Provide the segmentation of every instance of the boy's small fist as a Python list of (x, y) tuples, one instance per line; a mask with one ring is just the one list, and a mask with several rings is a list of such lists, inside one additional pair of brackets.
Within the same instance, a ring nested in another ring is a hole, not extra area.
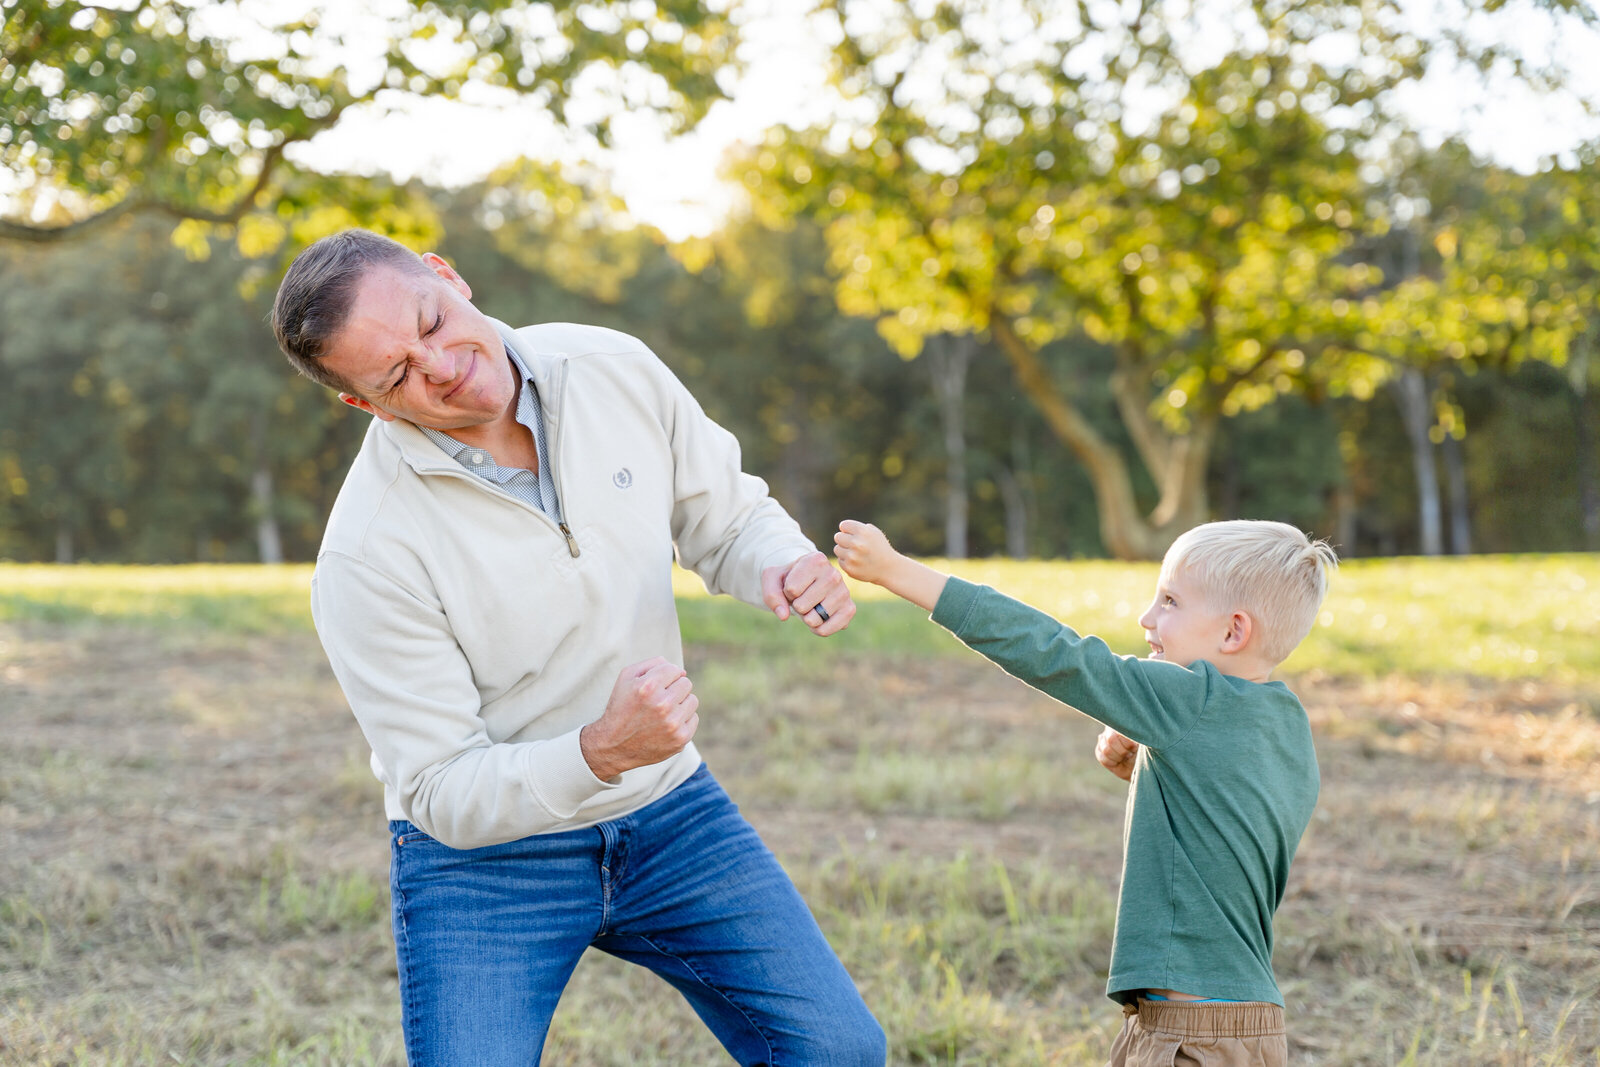
[(839, 531), (835, 535), (835, 555), (845, 573), (858, 580), (876, 582), (881, 576), (883, 566), (892, 558), (894, 551), (882, 531), (872, 524), (846, 519), (840, 523)]
[(1098, 762), (1117, 777), (1126, 781), (1130, 780), (1139, 749), (1138, 744), (1110, 727), (1105, 727), (1097, 741), (1095, 752)]

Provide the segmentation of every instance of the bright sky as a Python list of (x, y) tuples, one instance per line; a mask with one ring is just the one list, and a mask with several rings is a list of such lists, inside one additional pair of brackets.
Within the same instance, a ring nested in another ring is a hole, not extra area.
[[(803, 125), (827, 114), (826, 50), (800, 13), (801, 0), (746, 0), (749, 13), (741, 53), (747, 64), (728, 101), (718, 102), (694, 131), (670, 141), (650, 119), (624, 114), (614, 121), (616, 148), (596, 161), (610, 169), (613, 188), (624, 197), (632, 213), (676, 239), (707, 233), (716, 226), (739, 194), (717, 178), (717, 168), (731, 145), (758, 140), (767, 128), (779, 123)], [(349, 114), (337, 127), (302, 150), (301, 159), (321, 169), (386, 170), (402, 180), (415, 176), (451, 185), (473, 181), (516, 156), (574, 161), (576, 150), (545, 113), (529, 103), (502, 104), (487, 90), (464, 103), (417, 101), (402, 112)], [(1465, 88), (1465, 79), (1438, 78), (1416, 88), (1404, 104), (1427, 125), (1444, 133), (1465, 129), (1468, 142), (1477, 152), (1524, 171), (1571, 146), (1584, 130), (1600, 136), (1600, 125), (1584, 118), (1577, 103), (1508, 90), (1489, 93)], [(1510, 18), (1475, 28), (1479, 34), (1511, 35), (1530, 57), (1559, 59), (1573, 74), (1574, 88), (1589, 99), (1600, 101), (1600, 34), (1549, 33), (1545, 17), (1517, 17), (1514, 3)], [(1407, 8), (1423, 30), (1439, 26), (1443, 0), (1408, 0)]]
[[(508, 92), (469, 83), (460, 102), (408, 99), (401, 109), (386, 112), (373, 108), (347, 113), (338, 125), (309, 144), (290, 149), (296, 161), (323, 170), (390, 173), (401, 181), (416, 177), (445, 185), (466, 185), (516, 157), (574, 162), (584, 159), (604, 167), (632, 213), (676, 239), (710, 232), (740, 195), (717, 177), (719, 165), (732, 145), (755, 142), (774, 124), (810, 125), (831, 112), (825, 74), (826, 48), (802, 14), (811, 0), (739, 0), (745, 21), (741, 50), (745, 72), (692, 132), (669, 141), (653, 121), (639, 113), (624, 113), (612, 120), (616, 147), (608, 152), (584, 151), (539, 107)], [(1600, 123), (1584, 117), (1577, 103), (1506, 89), (1488, 93), (1467, 86), (1467, 79), (1442, 77), (1415, 88), (1404, 104), (1426, 125), (1445, 133), (1463, 130), (1471, 147), (1503, 164), (1527, 170), (1583, 138), (1600, 136)], [(1550, 33), (1547, 18), (1520, 11), (1529, 0), (1514, 0), (1492, 24), (1456, 26), (1479, 40), (1508, 36), (1532, 59), (1554, 59), (1571, 72), (1576, 92), (1600, 102), (1600, 33)], [(265, 26), (293, 17), (292, 6), (319, 9), (324, 30), (344, 31), (347, 40), (362, 42), (362, 19), (395, 7), (394, 0), (352, 0), (333, 6), (310, 0), (241, 0), (239, 6), (219, 5), (214, 30), (248, 43)], [(1453, 0), (1403, 0), (1406, 12), (1423, 32), (1434, 31), (1454, 8)], [(359, 47), (339, 57), (354, 82), (361, 77)], [(581, 94), (569, 107), (574, 118), (581, 118), (586, 103)], [(0, 196), (7, 189), (0, 173)]]
[[(614, 150), (587, 158), (609, 169), (612, 189), (624, 197), (631, 212), (676, 239), (711, 232), (732, 205), (738, 192), (719, 181), (716, 171), (726, 151), (734, 144), (754, 142), (777, 123), (805, 124), (826, 114), (825, 47), (812, 33), (794, 0), (747, 0), (742, 6), (751, 13), (740, 48), (747, 67), (731, 89), (730, 99), (717, 102), (691, 132), (669, 140), (650, 118), (625, 113), (613, 119)], [(468, 86), (468, 103), (413, 101), (403, 112), (351, 114), (300, 152), (296, 158), (319, 169), (388, 171), (402, 181), (416, 176), (448, 185), (465, 184), (480, 178), (500, 164), (522, 156), (576, 162), (580, 156), (546, 112), (530, 102), (501, 103), (499, 94)], [(581, 100), (570, 106), (575, 117), (582, 114)]]

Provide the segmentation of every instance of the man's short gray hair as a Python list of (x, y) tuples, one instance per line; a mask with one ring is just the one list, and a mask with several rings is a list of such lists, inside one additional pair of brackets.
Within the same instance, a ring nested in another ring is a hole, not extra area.
[(1202, 524), (1182, 534), (1169, 549), (1162, 564), (1162, 581), (1180, 570), (1194, 578), (1210, 608), (1223, 612), (1244, 610), (1256, 624), (1262, 654), (1275, 665), (1282, 662), (1306, 636), (1315, 622), (1327, 589), (1328, 572), (1337, 567), (1337, 555), (1326, 541), (1314, 541), (1298, 528), (1285, 523), (1260, 520), (1230, 520)]
[(293, 366), (305, 377), (335, 390), (355, 394), (355, 387), (320, 363), (331, 341), (346, 324), (361, 281), (372, 268), (385, 267), (405, 272), (430, 273), (418, 253), (385, 236), (363, 229), (348, 229), (316, 241), (295, 257), (279, 286), (270, 318), (277, 341)]

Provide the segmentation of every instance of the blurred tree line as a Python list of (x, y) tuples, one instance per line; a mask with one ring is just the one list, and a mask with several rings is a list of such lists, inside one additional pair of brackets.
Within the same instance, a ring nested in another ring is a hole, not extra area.
[[(1090, 480), (1024, 397), (990, 343), (941, 338), (914, 361), (902, 358), (867, 321), (838, 311), (822, 227), (809, 221), (779, 230), (743, 218), (713, 237), (710, 262), (692, 264), (646, 230), (612, 228), (613, 216), (575, 187), (551, 197), (507, 174), (458, 192), (410, 190), (433, 210), (429, 240), (466, 276), (483, 311), (514, 325), (564, 319), (608, 325), (642, 337), (675, 369), (713, 416), (740, 436), (748, 468), (762, 475), (816, 539), (844, 515), (869, 516), (921, 553), (1105, 555)], [(0, 392), (0, 556), (17, 559), (172, 561), (308, 558), (367, 421), (288, 369), (265, 324), (281, 261), (248, 259), (229, 241), (175, 247), (170, 223), (148, 218), (109, 226), (96, 240), (41, 248), (0, 245), (0, 361), (11, 387)], [(1340, 540), (1349, 554), (1412, 553), (1422, 549), (1416, 464), (1399, 391), (1384, 386), (1365, 398), (1288, 396), (1221, 420), (1205, 476), (1214, 516), (1278, 517)], [(1510, 366), (1468, 363), (1430, 371), (1427, 452), (1444, 471), (1446, 441), (1459, 451), (1460, 477), (1439, 479), (1443, 505), (1462, 504), (1475, 551), (1563, 550), (1594, 547), (1582, 505), (1596, 456), (1590, 396), (1574, 367), (1533, 360)], [(1045, 347), (1043, 357), (1071, 370), (1073, 396), (1099, 431), (1126, 448), (1109, 382), (1116, 356), (1090, 341), (1068, 337)], [(961, 430), (952, 447), (946, 397), (949, 377), (960, 376)], [(948, 529), (951, 484), (961, 486), (964, 547)], [(1145, 482), (1136, 491), (1152, 503), (1157, 489)]]
[[(630, 220), (599, 178), (524, 161), (457, 191), (297, 169), (282, 151), (388, 91), (451, 96), (475, 81), (537, 96), (559, 115), (585, 69), (644, 72), (658, 79), (643, 99), (679, 124), (704, 113), (738, 27), (696, 4), (415, 4), (377, 39), (381, 75), (364, 87), (316, 62), (317, 21), (275, 29), (281, 47), (243, 56), (199, 23), (206, 6), (146, 3), (132, 10), (0, 0), (0, 162), (20, 180), (0, 229), (0, 359), (11, 387), (0, 394), (0, 558), (161, 561), (308, 559), (366, 420), (289, 371), (265, 324), (274, 286), (295, 251), (343, 225), (366, 224), (452, 260), (486, 312), (515, 325), (564, 318), (613, 326), (646, 340), (744, 445), (746, 459), (821, 544), (841, 516), (871, 517), (914, 552), (956, 554), (1154, 557), (1183, 527), (1211, 517), (1278, 517), (1333, 539), (1346, 555), (1600, 548), (1600, 497), (1593, 389), (1600, 338), (1600, 189), (1592, 144), (1522, 175), (1418, 136), (1394, 106), (1395, 93), (1448, 54), (1555, 93), (1560, 75), (1461, 32), (1425, 40), (1381, 4), (1240, 2), (1248, 26), (1221, 56), (1195, 62), (1195, 6), (839, 0), (824, 7), (848, 118), (811, 130), (778, 129), (728, 165), (752, 204), (710, 237), (677, 244)], [(1542, 16), (1586, 18), (1585, 8), (1551, 0)], [(552, 15), (531, 40), (529, 11)]]

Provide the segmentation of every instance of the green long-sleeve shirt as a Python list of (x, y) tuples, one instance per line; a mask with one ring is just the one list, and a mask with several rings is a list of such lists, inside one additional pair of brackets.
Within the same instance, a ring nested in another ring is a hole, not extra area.
[(1204, 660), (1189, 666), (1114, 654), (1099, 638), (1082, 636), (1049, 616), (989, 588), (951, 578), (935, 607), (933, 619), (1007, 672), (1144, 745), (1133, 774), (1124, 827), (1124, 862), (1107, 994), (1124, 1002), (1143, 989), (1170, 989), (1205, 997), (1283, 1003), (1271, 966), (1274, 912), (1281, 901), (1293, 856), (1315, 806), (1320, 781), (1308, 719), (1297, 697), (1280, 682), (1258, 683), (1222, 674)]

